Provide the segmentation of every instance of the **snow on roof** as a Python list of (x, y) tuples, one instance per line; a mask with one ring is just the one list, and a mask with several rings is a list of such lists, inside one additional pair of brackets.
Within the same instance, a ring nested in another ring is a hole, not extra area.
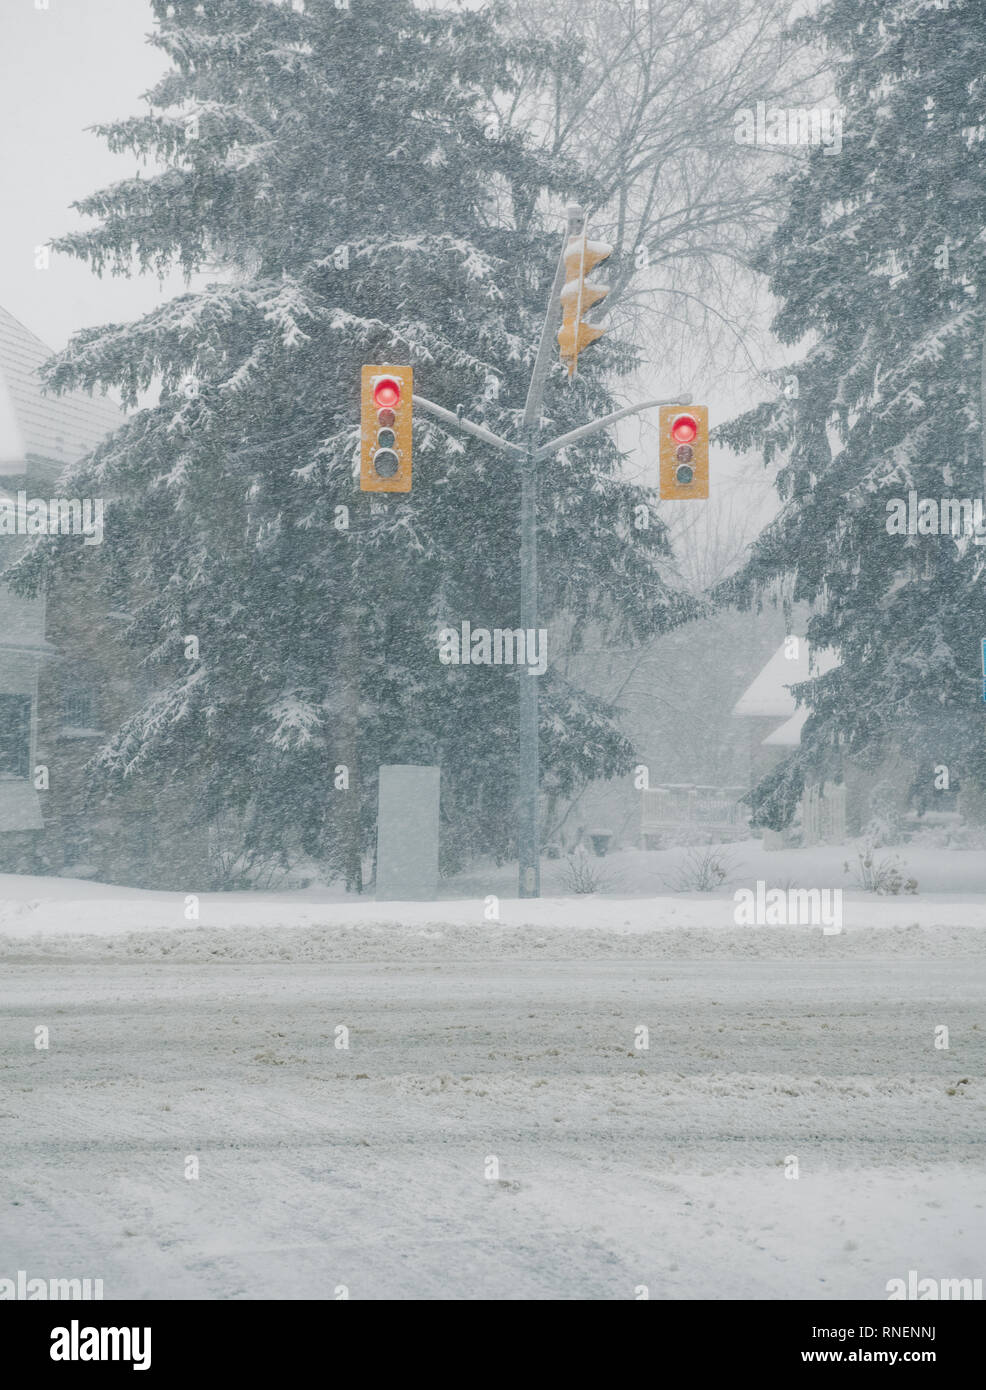
[[(787, 655), (790, 639), (784, 641), (733, 707), (733, 715), (739, 717), (764, 717), (789, 718), (797, 712), (796, 702), (788, 687), (824, 674), (840, 663), (838, 657), (828, 648), (819, 649), (811, 662), (808, 640), (804, 638), (797, 638), (797, 656)], [(800, 739), (800, 726), (797, 732)]]
[(786, 721), (761, 741), (763, 746), (797, 747), (800, 743), (801, 736), (804, 725), (810, 713), (809, 709), (802, 707)]
[(77, 390), (60, 396), (43, 394), (38, 368), (51, 354), (51, 349), (0, 306), (0, 475), (14, 476), (29, 473), (26, 461), (30, 455), (64, 465), (77, 461), (123, 422), (122, 411), (109, 398), (93, 397)]

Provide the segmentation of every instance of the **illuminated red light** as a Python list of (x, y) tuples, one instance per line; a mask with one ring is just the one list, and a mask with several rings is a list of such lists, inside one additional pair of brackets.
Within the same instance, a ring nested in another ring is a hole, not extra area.
[(393, 377), (382, 377), (376, 382), (373, 392), (374, 402), (378, 408), (393, 408), (399, 404), (401, 397), (401, 390), (399, 382)]
[(682, 415), (675, 418), (671, 428), (671, 433), (674, 440), (681, 444), (689, 444), (696, 438), (698, 431), (698, 425), (696, 419), (690, 415)]

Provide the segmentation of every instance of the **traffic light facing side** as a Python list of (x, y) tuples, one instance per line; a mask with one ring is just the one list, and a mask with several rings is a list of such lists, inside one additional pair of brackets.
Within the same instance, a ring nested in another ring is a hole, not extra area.
[(607, 243), (588, 240), (584, 232), (568, 241), (565, 251), (565, 283), (560, 295), (563, 313), (562, 326), (557, 336), (562, 361), (567, 363), (570, 377), (575, 373), (579, 352), (604, 334), (604, 328), (587, 324), (582, 321), (584, 314), (608, 294), (608, 287), (587, 279), (592, 269), (611, 254), (613, 248)]
[(409, 366), (363, 365), (361, 382), (361, 456), (360, 489), (373, 492), (410, 492), (412, 484), (412, 415), (413, 369)]
[(660, 496), (662, 500), (709, 499), (709, 466), (708, 407), (691, 405), (686, 407), (661, 406), (659, 413), (660, 447)]

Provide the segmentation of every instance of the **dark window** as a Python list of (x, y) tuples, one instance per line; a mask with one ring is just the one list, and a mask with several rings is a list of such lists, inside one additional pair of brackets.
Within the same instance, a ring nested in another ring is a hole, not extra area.
[(208, 823), (213, 824), (219, 820), (224, 810), (224, 800), (221, 790), (211, 784), (207, 790), (205, 800), (205, 815)]
[(64, 726), (75, 728), (92, 728), (93, 713), (92, 708), (93, 704), (91, 692), (82, 687), (65, 693), (62, 702), (62, 722)]
[(25, 778), (29, 776), (31, 710), (31, 697), (22, 695), (0, 694), (0, 778)]
[(77, 826), (73, 826), (66, 829), (63, 836), (63, 850), (64, 862), (65, 866), (81, 865), (86, 863), (90, 854), (90, 836), (88, 831)]
[(133, 826), (132, 848), (134, 855), (143, 866), (149, 863), (153, 856), (155, 849), (155, 827), (149, 815), (139, 815), (134, 817)]

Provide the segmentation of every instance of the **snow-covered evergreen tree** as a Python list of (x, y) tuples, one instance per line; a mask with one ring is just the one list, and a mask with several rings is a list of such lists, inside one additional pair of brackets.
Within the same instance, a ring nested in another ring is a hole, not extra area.
[[(559, 243), (561, 201), (586, 190), (576, 168), (545, 156), (509, 127), (492, 132), (480, 116), (497, 84), (509, 85), (508, 41), (489, 12), (426, 11), (404, 0), (309, 0), (304, 9), (271, 0), (154, 0), (155, 42), (174, 65), (148, 97), (149, 113), (102, 129), (111, 148), (145, 158), (148, 169), (80, 203), (97, 225), (55, 243), (101, 272), (213, 271), (217, 282), (168, 302), (138, 322), (81, 331), (49, 367), (51, 388), (116, 386), (135, 414), (70, 480), (74, 491), (111, 498), (100, 562), (104, 579), (134, 615), (128, 636), (159, 674), (159, 691), (119, 732), (97, 760), (108, 778), (196, 776), (212, 801), (242, 813), (250, 844), (299, 845), (339, 866), (356, 803), (364, 848), (371, 842), (377, 766), (388, 761), (442, 763), (447, 863), (475, 851), (509, 854), (516, 766), (516, 677), (508, 669), (441, 665), (436, 634), (443, 624), (518, 625), (518, 477), (504, 457), (416, 416), (413, 493), (379, 500), (358, 491), (359, 378), (363, 362), (412, 362), (418, 393), (486, 420), (499, 434), (516, 432)], [(623, 481), (613, 441), (601, 436), (543, 467), (539, 515), (542, 620), (564, 613), (568, 632), (591, 620), (617, 637), (648, 634), (681, 620), (689, 608), (659, 577), (664, 528), (634, 529), (635, 506), (654, 499)], [(608, 706), (563, 683), (549, 668), (541, 684), (544, 783), (564, 795), (585, 779), (628, 770), (633, 755)], [(628, 369), (632, 353), (605, 339), (571, 389), (560, 365), (550, 379), (545, 408), (557, 433), (613, 407), (601, 375)], [(79, 554), (52, 541), (19, 568), (20, 585), (52, 582)]]
[(789, 599), (815, 605), (808, 633), (817, 646), (836, 648), (842, 665), (800, 690), (812, 709), (798, 752), (756, 789), (755, 801), (761, 822), (779, 827), (789, 821), (806, 777), (837, 776), (846, 759), (872, 766), (894, 755), (911, 770), (916, 787), (931, 790), (935, 766), (945, 764), (961, 779), (986, 784), (980, 643), (986, 634), (986, 550), (967, 535), (897, 534), (892, 499), (984, 497), (983, 411), (986, 284), (986, 10), (980, 0), (831, 0), (812, 21), (833, 62), (839, 100), (845, 111), (842, 150), (815, 148), (790, 178), (788, 214), (764, 252), (762, 266), (781, 305), (773, 327), (784, 343), (809, 343), (778, 399), (755, 408), (722, 433), (737, 448), (762, 445), (765, 460), (782, 459), (777, 482), (784, 506), (753, 549), (747, 567), (723, 591), (744, 603), (783, 579)]

